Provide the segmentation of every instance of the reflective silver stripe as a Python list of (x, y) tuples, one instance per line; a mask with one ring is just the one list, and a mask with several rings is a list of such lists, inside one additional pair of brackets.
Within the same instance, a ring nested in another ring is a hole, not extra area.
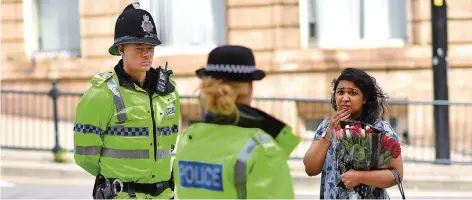
[(251, 153), (256, 146), (257, 146), (257, 142), (253, 139), (252, 139), (247, 142), (247, 143), (243, 149), (239, 154), (236, 162), (235, 169), (235, 186), (237, 191), (238, 199), (246, 199), (246, 179), (247, 181), (246, 172), (247, 162)]
[(105, 157), (115, 158), (132, 159), (148, 159), (149, 157), (149, 150), (145, 149), (141, 150), (125, 150), (117, 149), (103, 148), (102, 153), (101, 155)]
[(116, 109), (117, 115), (118, 124), (123, 124), (126, 120), (127, 119), (125, 105), (124, 107), (124, 102), (118, 87), (114, 79), (112, 79), (106, 83), (110, 91), (113, 95), (113, 97)]
[(164, 149), (158, 149), (156, 153), (157, 155), (157, 159), (163, 159), (167, 157), (170, 157), (171, 155), (171, 148), (168, 148)]
[(265, 142), (270, 140), (269, 136), (265, 134), (259, 134), (258, 137), (261, 142)]
[[(258, 144), (254, 139), (250, 139), (247, 143), (243, 149), (239, 154), (236, 162), (235, 169), (235, 186), (237, 191), (238, 199), (246, 199), (247, 195), (246, 188), (246, 183), (247, 179), (246, 174), (247, 163), (249, 158), (251, 154), (254, 149)], [(261, 142), (265, 142), (270, 140), (270, 138), (265, 134), (260, 134), (259, 133), (258, 138)]]
[(86, 146), (88, 147), (80, 146), (75, 146), (75, 153), (81, 155), (99, 155), (102, 149), (102, 147), (100, 146)]

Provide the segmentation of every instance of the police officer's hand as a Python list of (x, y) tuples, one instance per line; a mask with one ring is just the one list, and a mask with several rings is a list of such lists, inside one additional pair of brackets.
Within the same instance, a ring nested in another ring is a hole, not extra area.
[(350, 114), (347, 109), (342, 109), (340, 111), (339, 109), (336, 113), (335, 112), (331, 118), (331, 120), (328, 129), (328, 134), (332, 137), (334, 137), (333, 132), (341, 128), (340, 125), (340, 121), (343, 121), (349, 119), (350, 115)]

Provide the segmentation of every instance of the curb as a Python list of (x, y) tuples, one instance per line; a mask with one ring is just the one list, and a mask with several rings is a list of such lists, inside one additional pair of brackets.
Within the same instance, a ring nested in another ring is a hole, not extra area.
[(90, 174), (78, 166), (74, 163), (63, 163), (57, 164), (55, 163), (41, 164), (41, 168), (30, 163), (20, 162), (9, 162), (7, 163), (2, 163), (1, 168), (1, 172), (2, 176), (13, 176), (32, 177), (43, 178), (47, 179), (48, 178), (67, 179), (76, 178), (93, 179), (94, 177)]

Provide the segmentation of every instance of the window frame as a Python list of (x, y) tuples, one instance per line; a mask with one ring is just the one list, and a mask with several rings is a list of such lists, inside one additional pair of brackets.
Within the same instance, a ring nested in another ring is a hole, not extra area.
[[(40, 30), (37, 28), (40, 23), (39, 7), (38, 0), (23, 0), (23, 15), (24, 21), (23, 25), (24, 31), (24, 38), (25, 54), (28, 59), (37, 60), (54, 60), (60, 58), (81, 58), (81, 48), (80, 44), (77, 52), (70, 50), (46, 50), (40, 49), (39, 38), (40, 34)], [(80, 22), (78, 22), (79, 30), (80, 32)], [(79, 36), (79, 44), (82, 42)], [(78, 18), (80, 21), (80, 13), (79, 14)], [(80, 4), (80, 0), (77, 0), (79, 4)], [(79, 9), (79, 7), (76, 8)]]

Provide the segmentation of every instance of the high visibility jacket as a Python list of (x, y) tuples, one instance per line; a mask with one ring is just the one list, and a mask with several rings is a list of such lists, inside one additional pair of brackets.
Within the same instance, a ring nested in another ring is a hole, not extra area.
[(290, 126), (286, 125), (279, 133), (275, 138), (274, 138), (277, 143), (283, 150), (287, 159), (288, 159), (290, 155), (295, 149), (301, 141), (301, 137), (295, 134)]
[(244, 128), (236, 126), (205, 123), (199, 123), (193, 125), (180, 134), (173, 166), (177, 198), (185, 199), (208, 198), (228, 199), (245, 198), (274, 198), (294, 199), (294, 193), (292, 179), (287, 161), (286, 153), (270, 135), (258, 128)]
[[(85, 170), (94, 176), (101, 174), (107, 178), (116, 178), (124, 182), (153, 183), (170, 180), (171, 175), (171, 151), (175, 146), (180, 118), (180, 102), (177, 90), (163, 96), (155, 93), (151, 96), (144, 90), (134, 84), (134, 88), (125, 87), (121, 86), (117, 75), (114, 71), (93, 76), (91, 81), (92, 85), (84, 94), (77, 105), (75, 122), (74, 126), (75, 162)], [(166, 198), (173, 197), (171, 193)], [(175, 84), (171, 79), (172, 84)]]

